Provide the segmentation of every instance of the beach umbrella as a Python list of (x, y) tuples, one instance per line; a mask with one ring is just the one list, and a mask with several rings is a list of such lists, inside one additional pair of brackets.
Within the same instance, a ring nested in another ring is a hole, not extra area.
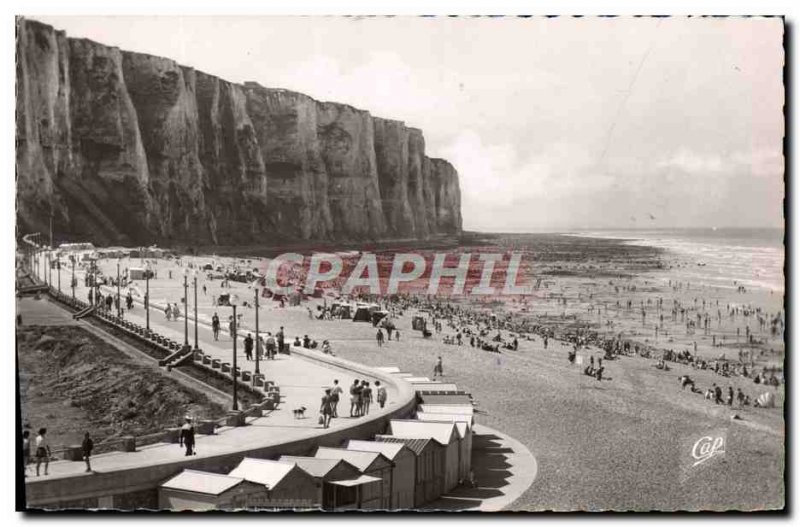
[(775, 406), (775, 401), (774, 394), (770, 392), (765, 392), (758, 396), (757, 400), (760, 407), (771, 408)]

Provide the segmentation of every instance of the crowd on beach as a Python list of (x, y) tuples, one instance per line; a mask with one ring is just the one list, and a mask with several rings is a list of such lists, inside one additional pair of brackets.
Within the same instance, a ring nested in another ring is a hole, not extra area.
[[(719, 299), (709, 300), (703, 296), (701, 289), (687, 282), (669, 280), (665, 289), (682, 295), (668, 300), (661, 294), (645, 294), (654, 288), (645, 279), (644, 286), (609, 279), (607, 287), (618, 299), (595, 298), (595, 292), (579, 292), (571, 299), (563, 293), (548, 292), (546, 298), (563, 310), (561, 316), (535, 316), (528, 313), (528, 299), (516, 299), (522, 307), (521, 312), (498, 310), (494, 312), (471, 304), (446, 301), (420, 294), (400, 294), (388, 296), (357, 294), (340, 296), (342, 300), (377, 302), (389, 315), (377, 325), (375, 340), (379, 347), (393, 338), (400, 340), (400, 333), (392, 322), (412, 310), (426, 318), (422, 336), (437, 338), (445, 345), (464, 346), (492, 353), (517, 352), (521, 340), (534, 341), (540, 338), (546, 350), (551, 340), (556, 340), (572, 346), (567, 357), (571, 365), (575, 362), (579, 350), (595, 347), (601, 349), (602, 357), (581, 365), (584, 373), (601, 381), (605, 367), (601, 362), (623, 356), (653, 359), (658, 370), (669, 371), (668, 363), (680, 363), (698, 370), (712, 371), (722, 377), (742, 377), (764, 386), (778, 386), (784, 382), (782, 369), (757, 368), (754, 363), (774, 353), (766, 347), (769, 339), (782, 339), (785, 328), (784, 312), (771, 313), (751, 304), (720, 303)], [(284, 332), (283, 328), (274, 336), (270, 333), (245, 337), (245, 353), (250, 361), (253, 348), (260, 359), (265, 349), (267, 358), (274, 358), (275, 350), (282, 350), (285, 343)], [(711, 348), (738, 348), (738, 361), (729, 358), (723, 353), (711, 360), (698, 353), (696, 337), (698, 333), (711, 340)], [(323, 340), (321, 345), (308, 335), (294, 337), (293, 345), (334, 355), (329, 341)], [(313, 308), (306, 306), (309, 319), (332, 320), (339, 318), (337, 308), (326, 303)], [(624, 336), (626, 328), (620, 317), (630, 325), (638, 316), (641, 333), (652, 329), (651, 338)], [(566, 316), (569, 305), (584, 307), (588, 320), (597, 316), (597, 324), (579, 321), (576, 315)], [(177, 303), (168, 304), (164, 311), (168, 319), (179, 319), (181, 313)], [(234, 328), (243, 329), (241, 312), (235, 321), (228, 316), (228, 329), (232, 339)], [(302, 283), (302, 270), (291, 267), (285, 279)], [(676, 351), (670, 343), (677, 339), (694, 341), (689, 348)], [(218, 279), (220, 288), (230, 287), (230, 276), (210, 276), (211, 283)], [(211, 320), (215, 341), (219, 338), (220, 322), (216, 312)], [(735, 339), (722, 326), (737, 326)], [(219, 305), (216, 295), (212, 294), (212, 305)], [(208, 294), (207, 285), (202, 285), (203, 296)], [(247, 288), (254, 291), (258, 284), (250, 284)], [(700, 291), (697, 295), (687, 297), (688, 292)], [(747, 291), (740, 285), (737, 294)], [(105, 301), (113, 301), (110, 295)]]

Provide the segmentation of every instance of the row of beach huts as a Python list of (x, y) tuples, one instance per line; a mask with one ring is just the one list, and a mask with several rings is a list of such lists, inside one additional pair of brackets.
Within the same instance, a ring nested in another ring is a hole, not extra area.
[(414, 419), (391, 419), (384, 434), (377, 435), (371, 440), (348, 439), (337, 448), (317, 447), (312, 456), (282, 456), (273, 460), (245, 457), (228, 475), (186, 469), (159, 486), (159, 508), (172, 510), (301, 509), (342, 510), (360, 509), (371, 510), (379, 509), (396, 510), (417, 508), (434, 501), (459, 485), (471, 480), (472, 435), (474, 422), (472, 397), (450, 383), (443, 383), (401, 372), (395, 366), (377, 369), (410, 382), (416, 391), (417, 403)]

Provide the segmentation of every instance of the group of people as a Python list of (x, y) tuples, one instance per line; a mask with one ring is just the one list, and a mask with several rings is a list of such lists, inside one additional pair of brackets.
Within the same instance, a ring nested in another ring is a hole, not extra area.
[[(378, 379), (374, 383), (374, 393), (370, 381), (355, 379), (349, 389), (350, 397), (350, 417), (355, 418), (368, 415), (371, 404), (374, 399), (379, 405), (383, 409), (387, 401), (387, 393), (385, 388)], [(338, 405), (344, 391), (336, 378), (332, 387), (326, 388), (321, 401), (319, 424), (326, 428), (330, 426), (331, 419), (338, 418)]]
[[(35, 469), (37, 477), (41, 475), (41, 465), (44, 464), (44, 476), (49, 475), (49, 463), (53, 456), (52, 451), (47, 434), (47, 428), (40, 428), (37, 435), (31, 445), (30, 430), (27, 424), (22, 434), (23, 471), (26, 478), (28, 475), (28, 467), (31, 463), (32, 459), (35, 460)], [(91, 457), (94, 446), (94, 442), (88, 430), (84, 435), (81, 447), (82, 458), (85, 463), (86, 468), (85, 472), (92, 472), (91, 463)]]
[(171, 304), (167, 303), (164, 309), (165, 315), (167, 321), (173, 320), (177, 320), (181, 317), (181, 312), (179, 307), (177, 303)]

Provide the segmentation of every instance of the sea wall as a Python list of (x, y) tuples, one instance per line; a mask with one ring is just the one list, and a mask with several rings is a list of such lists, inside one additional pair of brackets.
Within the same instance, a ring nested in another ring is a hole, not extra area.
[(427, 158), (422, 132), (397, 121), (373, 117), (369, 112), (334, 102), (319, 102), (301, 93), (264, 87), (256, 83), (235, 84), (181, 65), (171, 59), (124, 51), (84, 39), (73, 39), (47, 25), (25, 19), (17, 19), (16, 159), (17, 217), (19, 232), (48, 231), (51, 215), (56, 240), (88, 240), (100, 244), (159, 244), (225, 245), (296, 240), (354, 240), (419, 239), (461, 233), (460, 193), (457, 172), (447, 161)]

